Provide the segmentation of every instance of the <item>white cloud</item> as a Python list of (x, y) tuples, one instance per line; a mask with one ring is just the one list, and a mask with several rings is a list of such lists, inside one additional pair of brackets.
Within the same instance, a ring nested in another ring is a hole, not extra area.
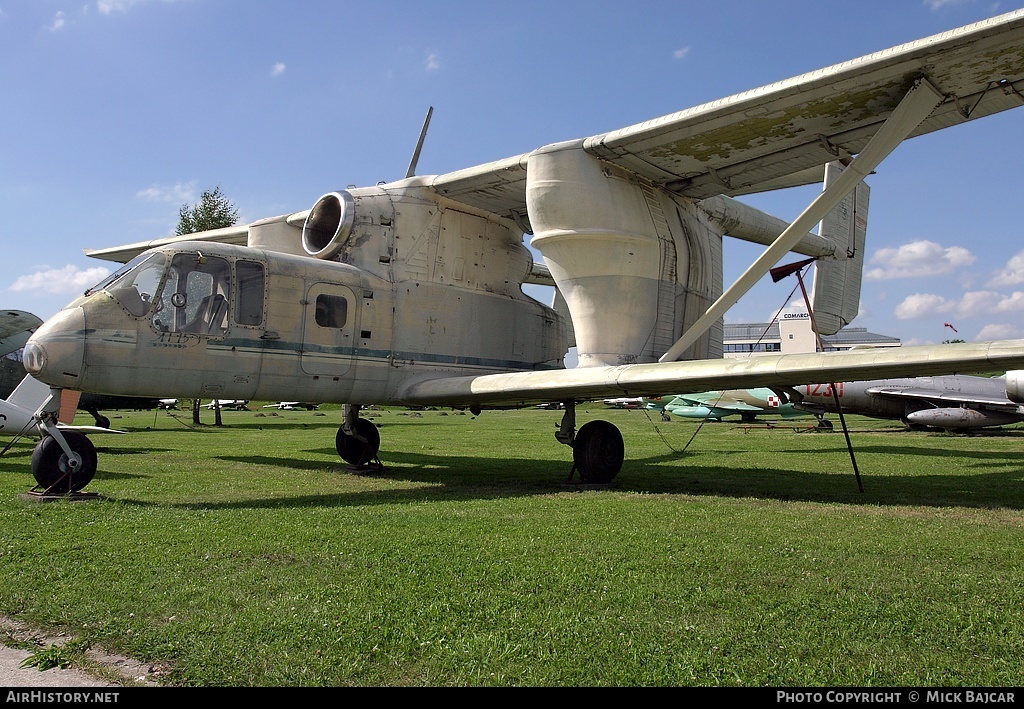
[(959, 300), (952, 300), (933, 294), (918, 293), (908, 296), (895, 308), (894, 313), (898, 319), (905, 320), (952, 314), (959, 318), (967, 318), (996, 313), (1013, 313), (1024, 312), (1024, 292), (1016, 291), (1009, 295), (1005, 295), (992, 291), (972, 291), (964, 293)]
[(676, 49), (673, 53), (673, 59), (682, 59), (686, 57), (690, 51), (690, 46), (686, 46), (679, 49)]
[(894, 310), (896, 317), (901, 320), (921, 318), (941, 313), (949, 313), (955, 306), (955, 301), (950, 301), (938, 295), (917, 293), (909, 296), (902, 301)]
[(64, 27), (65, 23), (65, 17), (63, 11), (58, 11), (55, 16), (53, 21), (49, 28), (51, 32), (52, 31), (57, 31)]
[(927, 240), (919, 240), (894, 248), (879, 249), (870, 259), (870, 263), (884, 264), (883, 266), (865, 271), (864, 278), (868, 280), (882, 280), (931, 276), (944, 274), (974, 262), (977, 258), (967, 250), (961, 247), (944, 247)]
[[(150, 2), (152, 0), (96, 0), (96, 7), (101, 14), (108, 15), (114, 12), (125, 12), (134, 6)], [(165, 3), (177, 2), (180, 0), (161, 0)]]
[(437, 54), (433, 52), (429, 52), (426, 59), (425, 68), (428, 71), (434, 71), (440, 69), (440, 62), (439, 58)]
[(271, 76), (278, 76), (284, 73), (286, 69), (286, 65), (282, 62), (278, 62), (273, 65), (271, 71)]
[(1016, 291), (1009, 296), (1001, 297), (997, 303), (995, 309), (996, 312), (1017, 312), (1024, 311), (1024, 292)]
[(944, 7), (949, 6), (964, 4), (967, 2), (973, 2), (973, 0), (923, 0), (922, 4), (933, 11), (938, 11)]
[(1010, 339), (1016, 339), (1022, 337), (1022, 328), (1014, 325), (1002, 323), (995, 323), (984, 326), (975, 337), (975, 341), (980, 341)]
[(119, 11), (123, 12), (128, 10), (128, 9), (142, 0), (97, 0), (97, 9), (102, 14), (110, 14), (115, 11)]
[(998, 270), (990, 283), (995, 286), (1009, 286), (1024, 283), (1024, 250), (1016, 254), (1007, 261), (1006, 267)]
[(168, 203), (186, 203), (196, 201), (197, 197), (195, 180), (185, 183), (178, 183), (169, 187), (155, 185), (136, 193), (136, 196), (149, 201)]
[(53, 268), (45, 267), (37, 272), (19, 277), (8, 289), (18, 292), (30, 292), (56, 294), (81, 293), (90, 287), (94, 286), (111, 273), (110, 269), (101, 266), (84, 269), (69, 264), (61, 268)]
[(971, 292), (965, 292), (959, 302), (955, 307), (956, 313), (960, 316), (971, 316), (985, 313), (1000, 311), (1000, 302), (1004, 300), (1004, 296), (994, 291), (973, 291)]

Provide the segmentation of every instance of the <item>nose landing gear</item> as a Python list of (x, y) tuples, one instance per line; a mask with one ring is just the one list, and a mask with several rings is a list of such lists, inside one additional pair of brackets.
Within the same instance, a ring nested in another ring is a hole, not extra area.
[(38, 486), (44, 495), (63, 495), (80, 491), (93, 479), (97, 469), (97, 454), (94, 446), (86, 435), (75, 432), (63, 432), (56, 430), (50, 435), (44, 435), (33, 451), (31, 458), (31, 469)]

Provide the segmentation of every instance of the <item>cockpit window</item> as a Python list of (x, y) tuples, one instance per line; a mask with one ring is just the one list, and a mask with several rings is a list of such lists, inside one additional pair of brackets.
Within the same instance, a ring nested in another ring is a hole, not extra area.
[(140, 254), (123, 265), (118, 269), (104, 278), (104, 279), (94, 286), (87, 289), (83, 294), (87, 296), (104, 289), (112, 283), (120, 278), (127, 272), (149, 258), (150, 254)]
[(230, 264), (225, 258), (204, 256), (200, 253), (180, 253), (173, 256), (167, 277), (153, 321), (154, 326), (161, 331), (217, 335), (225, 334), (228, 327), (228, 310), (230, 287)]
[(155, 253), (132, 261), (104, 283), (86, 292), (90, 293), (101, 288), (117, 299), (120, 304), (133, 315), (139, 317), (146, 316), (154, 305), (154, 297), (165, 269), (166, 259), (162, 253)]

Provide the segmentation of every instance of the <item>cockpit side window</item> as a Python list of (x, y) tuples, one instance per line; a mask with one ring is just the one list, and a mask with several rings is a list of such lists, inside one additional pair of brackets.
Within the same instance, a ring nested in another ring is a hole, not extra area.
[(166, 258), (161, 252), (150, 255), (132, 267), (125, 270), (118, 276), (102, 286), (104, 290), (118, 300), (121, 305), (133, 315), (139, 317), (145, 317), (155, 305), (154, 298), (165, 270)]
[(257, 326), (261, 325), (263, 321), (265, 282), (264, 266), (258, 262), (240, 260), (235, 263), (237, 289), (235, 303), (235, 320), (239, 325)]
[(159, 330), (220, 336), (226, 333), (228, 325), (228, 310), (230, 287), (230, 266), (227, 260), (219, 257), (209, 257), (194, 253), (183, 253), (174, 255), (165, 286), (161, 295), (162, 315), (154, 318), (154, 324)]

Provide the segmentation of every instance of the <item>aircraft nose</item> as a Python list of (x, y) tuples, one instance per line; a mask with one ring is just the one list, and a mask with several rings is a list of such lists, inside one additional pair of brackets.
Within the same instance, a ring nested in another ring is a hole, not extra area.
[(64, 388), (76, 388), (80, 381), (83, 367), (85, 340), (85, 316), (81, 306), (63, 310), (40, 326), (25, 345), (23, 359), (24, 367), (29, 374), (52, 386)]

